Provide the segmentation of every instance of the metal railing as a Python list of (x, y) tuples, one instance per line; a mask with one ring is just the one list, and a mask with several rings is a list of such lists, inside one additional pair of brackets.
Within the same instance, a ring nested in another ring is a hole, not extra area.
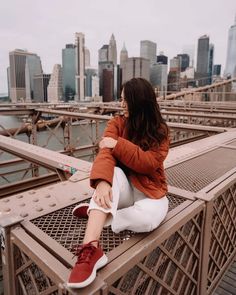
[[(79, 294), (173, 294), (177, 295), (188, 294), (212, 294), (224, 273), (236, 254), (236, 227), (235, 223), (236, 205), (236, 132), (232, 130), (214, 136), (190, 143), (172, 150), (165, 164), (169, 187), (168, 197), (170, 202), (168, 215), (160, 227), (150, 233), (137, 234), (127, 231), (115, 234), (108, 228), (104, 229), (101, 238), (101, 243), (109, 258), (109, 263), (99, 271), (96, 279), (93, 284), (79, 291)], [(89, 175), (78, 171), (68, 180), (53, 185), (11, 196), (0, 201), (0, 206), (2, 217), (0, 221), (2, 236), (2, 254), (4, 281), (4, 288), (6, 295), (37, 294), (78, 294), (76, 290), (67, 289), (66, 282), (71, 268), (77, 259), (73, 257), (73, 247), (82, 241), (86, 224), (85, 220), (78, 220), (72, 216), (72, 208), (80, 202), (88, 201), (94, 191), (89, 188)], [(16, 278), (14, 285), (9, 278)]]

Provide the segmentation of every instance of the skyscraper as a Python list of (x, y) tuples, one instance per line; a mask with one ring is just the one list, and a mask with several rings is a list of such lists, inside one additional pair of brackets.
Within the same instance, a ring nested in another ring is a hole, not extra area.
[(150, 61), (147, 59), (139, 57), (130, 57), (132, 58), (128, 58), (126, 63), (125, 64), (122, 73), (123, 71), (122, 79), (122, 83), (129, 80), (133, 78), (137, 78), (139, 77), (147, 79), (149, 82), (150, 78)]
[(176, 56), (180, 58), (180, 68), (181, 72), (185, 71), (187, 67), (188, 68), (189, 67), (190, 59), (189, 55), (184, 53), (183, 54), (179, 54)]
[(221, 65), (220, 64), (216, 64), (215, 66), (214, 64), (213, 71), (213, 75), (216, 76), (220, 76), (221, 74)]
[(112, 62), (110, 67), (110, 69), (108, 65), (104, 70), (103, 68), (103, 102), (109, 102), (114, 100), (114, 66)]
[(225, 74), (226, 76), (230, 75), (232, 77), (236, 77), (236, 14), (235, 17), (234, 23), (230, 28), (228, 34), (228, 39), (227, 56), (226, 61)]
[(51, 74), (40, 74), (34, 76), (34, 84), (33, 82), (34, 95), (33, 102), (48, 102), (48, 94), (47, 90), (50, 79)]
[(90, 67), (90, 52), (88, 48), (86, 46), (85, 48), (85, 68)]
[(155, 63), (156, 63), (156, 47), (157, 47), (156, 43), (153, 42), (148, 40), (144, 40), (140, 41), (140, 57), (144, 58), (149, 59), (150, 63), (150, 66)]
[(97, 76), (92, 76), (92, 96), (94, 99), (99, 98), (100, 98), (99, 93), (99, 77)]
[(98, 61), (100, 62), (104, 62), (108, 61), (108, 45), (106, 44), (104, 45), (99, 49), (98, 54)]
[(121, 77), (122, 77), (120, 65), (116, 65), (115, 67), (114, 65), (114, 72), (113, 70), (114, 80), (114, 100), (118, 100), (120, 97), (121, 87), (122, 82)]
[[(113, 89), (112, 91), (105, 89), (104, 88), (108, 86), (110, 90), (110, 85), (112, 85), (114, 84), (113, 75), (114, 66), (113, 62), (109, 61), (100, 61), (98, 65), (99, 75), (99, 95), (104, 97), (104, 91), (106, 91), (106, 97), (107, 101), (111, 101), (110, 96), (112, 95), (113, 97)], [(106, 73), (106, 82), (104, 82), (104, 73)], [(111, 80), (108, 82), (109, 78)], [(110, 73), (111, 71), (112, 73), (112, 74)]]
[(34, 76), (37, 75), (42, 74), (43, 72), (40, 57), (36, 55), (28, 55), (26, 56), (25, 73), (25, 77), (26, 95), (26, 101), (31, 101), (34, 97), (34, 84), (33, 86), (34, 80)]
[(52, 102), (55, 103), (61, 101), (63, 96), (62, 83), (62, 69), (60, 64), (56, 64), (53, 68), (53, 72), (52, 72), (48, 86), (48, 102)]
[(113, 63), (115, 67), (117, 64), (117, 52), (116, 41), (114, 35), (115, 34), (112, 34), (110, 40), (108, 48), (108, 61), (114, 62)]
[(215, 45), (211, 44), (209, 46), (209, 61), (208, 68), (209, 80), (209, 84), (213, 83), (212, 82), (213, 71), (214, 61), (214, 46)]
[(66, 44), (66, 48), (62, 50), (62, 66), (63, 86), (63, 93), (66, 101), (71, 100), (73, 100), (76, 92), (75, 82), (76, 68), (75, 46), (74, 44)]
[(190, 67), (194, 67), (194, 63), (195, 49), (195, 45), (188, 44), (188, 45), (183, 46), (182, 54), (183, 53), (188, 54), (190, 59), (189, 65)]
[(174, 58), (170, 60), (170, 68), (168, 76), (168, 92), (175, 92), (180, 91), (180, 58), (178, 57), (174, 57)]
[(29, 56), (37, 56), (37, 55), (24, 50), (18, 49), (14, 50), (9, 53), (10, 69), (10, 98), (13, 103), (15, 103), (20, 99), (25, 99), (26, 97), (26, 81), (25, 77), (26, 63), (26, 57)]
[(196, 78), (198, 81), (198, 86), (203, 86), (208, 84), (209, 82), (209, 37), (205, 35), (198, 39), (197, 59)]
[(158, 96), (162, 96), (166, 94), (167, 90), (167, 68), (168, 68), (167, 64), (157, 63), (155, 64), (153, 64), (150, 69), (150, 81), (156, 92)]
[(168, 57), (163, 54), (165, 53), (161, 52), (160, 53), (156, 58), (156, 62), (159, 63), (161, 63), (167, 65), (168, 63)]
[(83, 33), (76, 33), (75, 36), (75, 46), (76, 66), (76, 79), (75, 77), (76, 85), (76, 93), (75, 100), (80, 101), (84, 101), (85, 99), (85, 38)]
[(92, 97), (96, 95), (98, 96), (99, 94), (99, 87), (96, 88), (98, 88), (96, 93), (94, 93), (94, 88), (95, 90), (94, 83), (98, 83), (98, 76), (97, 69), (91, 68), (86, 68), (85, 71), (86, 78), (85, 89), (85, 96), (88, 97)]
[(125, 42), (123, 45), (123, 47), (120, 53), (120, 67), (121, 69), (125, 66), (124, 65), (128, 58), (128, 52), (125, 46)]
[(8, 90), (8, 96), (10, 99), (10, 84), (11, 86), (10, 79), (10, 67), (11, 66), (7, 67), (7, 76)]

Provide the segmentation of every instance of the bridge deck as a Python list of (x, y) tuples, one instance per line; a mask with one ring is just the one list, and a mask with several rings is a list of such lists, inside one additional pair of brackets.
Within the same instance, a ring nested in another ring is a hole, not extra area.
[(236, 293), (236, 260), (234, 260), (234, 261), (228, 270), (225, 274), (219, 285), (214, 293), (214, 295), (235, 295)]

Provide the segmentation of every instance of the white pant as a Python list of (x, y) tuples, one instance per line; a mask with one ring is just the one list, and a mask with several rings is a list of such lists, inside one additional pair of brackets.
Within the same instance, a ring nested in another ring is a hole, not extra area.
[(168, 211), (168, 199), (166, 196), (159, 199), (152, 199), (147, 197), (141, 192), (134, 187), (132, 185), (127, 178), (122, 169), (115, 167), (113, 180), (112, 191), (112, 197), (111, 208), (105, 209), (97, 205), (92, 197), (89, 207), (89, 211), (93, 209), (101, 210), (106, 213), (112, 213), (108, 215), (108, 217), (105, 226), (111, 225), (112, 229), (115, 233), (125, 230), (130, 230), (136, 232), (147, 232), (151, 231), (159, 226), (159, 225), (164, 219)]

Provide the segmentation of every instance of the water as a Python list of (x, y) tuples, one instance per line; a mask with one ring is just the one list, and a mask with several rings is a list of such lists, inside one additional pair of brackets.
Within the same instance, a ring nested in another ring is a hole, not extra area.
[[(63, 131), (60, 126), (56, 131), (54, 126), (51, 132), (48, 130), (37, 132), (37, 145), (52, 150), (56, 151), (60, 150), (64, 150), (64, 142)], [(72, 130), (71, 142), (70, 144), (75, 147), (93, 144), (96, 140), (96, 128), (95, 124), (88, 124), (84, 125), (73, 125)], [(24, 124), (21, 117), (14, 116), (0, 116), (0, 130), (12, 128), (20, 128)], [(24, 172), (22, 172), (15, 174), (7, 176), (7, 180), (1, 177), (0, 178), (0, 185), (6, 184), (8, 179), (9, 182), (11, 182), (22, 179)], [(1, 168), (0, 175), (13, 170), (14, 169), (21, 169), (29, 167), (29, 163), (23, 163), (13, 167)], [(0, 153), (0, 162), (16, 157), (6, 152)], [(92, 161), (93, 157), (86, 155), (88, 154), (87, 150), (79, 153), (80, 158), (85, 160)], [(29, 137), (25, 134), (20, 134), (15, 137), (19, 141), (29, 142)], [(106, 122), (100, 122), (99, 125), (98, 136), (100, 137), (104, 129)], [(40, 174), (46, 173), (46, 169), (41, 169)], [(28, 173), (27, 177), (30, 177), (30, 173)]]

